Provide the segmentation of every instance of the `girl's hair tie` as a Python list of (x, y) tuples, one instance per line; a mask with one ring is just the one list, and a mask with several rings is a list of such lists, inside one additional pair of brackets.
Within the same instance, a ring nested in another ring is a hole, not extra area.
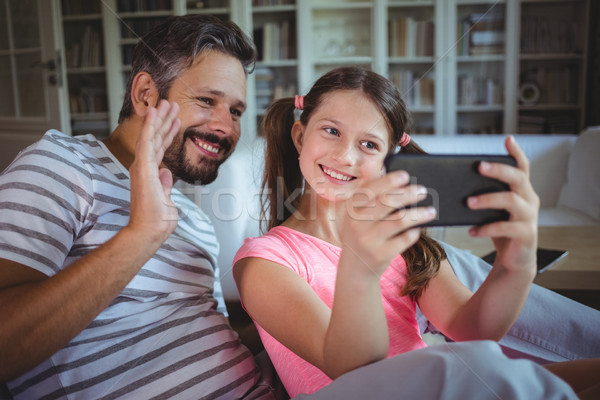
[(299, 110), (303, 110), (304, 106), (304, 96), (296, 95), (295, 98), (295, 108)]
[(403, 132), (403, 134), (401, 138), (399, 143), (401, 147), (405, 147), (410, 143), (411, 139), (410, 135), (405, 132)]

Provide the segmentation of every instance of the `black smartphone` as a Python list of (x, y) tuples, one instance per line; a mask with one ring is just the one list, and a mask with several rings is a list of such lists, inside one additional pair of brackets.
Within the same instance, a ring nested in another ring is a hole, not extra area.
[[(568, 254), (568, 251), (564, 250), (551, 249), (541, 248), (537, 248), (537, 273), (541, 273), (546, 270), (558, 264), (558, 262), (565, 258)], [(492, 265), (494, 263), (496, 255), (496, 250), (482, 257), (483, 260)]]
[(509, 215), (505, 210), (472, 210), (465, 204), (468, 197), (485, 193), (510, 190), (508, 185), (498, 180), (482, 176), (478, 171), (478, 166), (481, 161), (509, 164), (516, 167), (516, 162), (513, 157), (505, 155), (465, 155), (393, 154), (386, 158), (384, 164), (387, 171), (404, 170), (411, 176), (411, 183), (425, 186), (428, 191), (427, 198), (415, 205), (418, 206), (434, 206), (438, 212), (436, 218), (422, 226), (440, 226), (483, 225), (491, 222), (508, 219)]

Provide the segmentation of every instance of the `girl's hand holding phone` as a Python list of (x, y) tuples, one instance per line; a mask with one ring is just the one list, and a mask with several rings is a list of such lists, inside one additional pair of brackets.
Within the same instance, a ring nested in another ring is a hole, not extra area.
[(481, 162), (479, 166), (479, 171), (482, 175), (503, 181), (510, 186), (511, 191), (485, 194), (469, 198), (467, 202), (470, 209), (505, 209), (510, 215), (509, 220), (496, 222), (477, 227), (473, 227), (468, 231), (473, 237), (491, 237), (497, 252), (497, 256), (493, 267), (499, 266), (514, 271), (525, 270), (531, 274), (531, 280), (535, 276), (536, 268), (537, 230), (540, 201), (531, 184), (530, 177), (529, 161), (513, 137), (509, 136), (504, 143), (509, 154), (516, 159), (517, 167), (494, 163)]

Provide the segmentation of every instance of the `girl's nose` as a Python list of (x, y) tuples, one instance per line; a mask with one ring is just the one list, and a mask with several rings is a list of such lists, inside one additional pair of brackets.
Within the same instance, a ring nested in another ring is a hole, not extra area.
[(352, 165), (356, 159), (356, 155), (354, 147), (351, 143), (340, 143), (336, 149), (334, 155), (334, 159), (344, 165)]

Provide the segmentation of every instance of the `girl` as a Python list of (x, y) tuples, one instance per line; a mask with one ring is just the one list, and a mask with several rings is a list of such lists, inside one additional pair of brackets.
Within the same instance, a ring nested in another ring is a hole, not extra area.
[[(409, 176), (403, 171), (385, 174), (382, 168), (384, 158), (400, 145), (400, 153), (423, 153), (406, 133), (409, 115), (399, 93), (390, 81), (370, 71), (355, 67), (335, 69), (320, 78), (306, 96), (278, 100), (271, 105), (263, 122), (267, 145), (263, 188), (268, 195), (263, 205), (269, 232), (261, 238), (247, 239), (234, 260), (234, 275), (243, 303), (257, 325), (266, 349), (290, 395), (313, 392), (348, 371), (405, 352), (425, 347), (416, 322), (416, 304), (435, 326), (455, 341), (488, 339), (499, 340), (515, 321), (525, 301), (536, 271), (537, 219), (539, 200), (530, 183), (528, 161), (512, 137), (506, 140), (507, 152), (517, 160), (517, 167), (481, 162), (479, 173), (508, 183), (511, 191), (468, 198), (468, 207), (506, 209), (510, 214), (510, 220), (471, 228), (471, 235), (492, 238), (498, 255), (491, 273), (478, 291), (472, 294), (454, 275), (441, 246), (417, 227), (436, 217), (434, 208), (408, 207), (426, 196), (425, 188), (409, 184)], [(303, 110), (298, 121), (294, 121), (293, 108)]]

